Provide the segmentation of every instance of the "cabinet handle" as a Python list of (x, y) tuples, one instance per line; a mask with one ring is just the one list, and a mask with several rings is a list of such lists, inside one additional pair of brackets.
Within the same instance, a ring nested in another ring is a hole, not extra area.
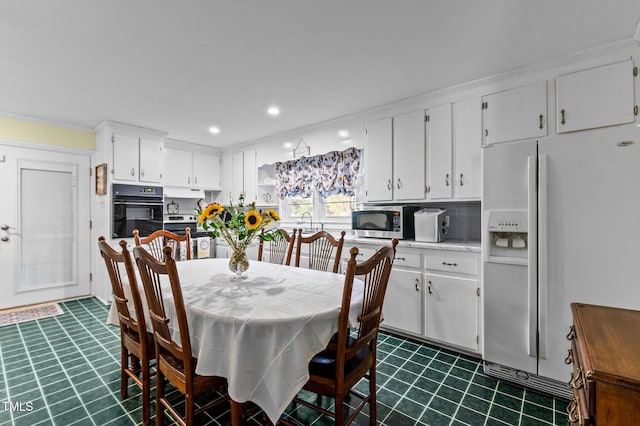
[(485, 134), (485, 137), (488, 137), (488, 129), (485, 129), (485, 133), (484, 131)]
[(197, 177), (198, 176), (194, 177), (194, 184), (197, 184)]
[(387, 185), (387, 189), (390, 190), (392, 189), (392, 186), (391, 179), (389, 179)]
[(573, 326), (570, 326), (570, 332), (566, 335), (567, 340), (573, 340), (575, 337), (575, 326), (571, 325)]
[(443, 260), (442, 265), (447, 266), (452, 266), (456, 267), (457, 265), (457, 263), (444, 262)]
[(416, 278), (415, 283), (415, 289), (418, 293), (420, 291), (419, 288), (419, 280), (420, 279)]
[(559, 112), (561, 112), (561, 123), (562, 125), (566, 124), (565, 115), (565, 110), (563, 109)]
[(188, 184), (191, 184), (191, 177), (187, 177)]
[(543, 123), (543, 114), (540, 114), (539, 117), (539, 129), (543, 129), (544, 128)]
[(449, 179), (450, 175), (447, 173), (445, 177), (445, 185), (448, 187), (450, 184)]
[(394, 258), (397, 260), (401, 260), (403, 261), (407, 260), (403, 257), (398, 257)]
[(401, 189), (403, 185), (402, 184), (400, 178), (398, 178), (397, 183), (397, 188), (400, 189)]
[(564, 361), (564, 363), (568, 365), (572, 363), (572, 348), (568, 349), (568, 354)]
[(432, 292), (433, 294), (432, 289), (432, 283), (430, 279), (428, 282), (428, 292), (431, 296)]
[(464, 185), (463, 178), (463, 173), (460, 173), (460, 186), (462, 187)]
[(571, 373), (571, 378), (568, 384), (571, 389), (580, 389), (584, 387), (584, 380), (582, 375), (582, 371), (579, 367), (576, 371)]
[(132, 168), (130, 173), (133, 178), (135, 175), (135, 170), (136, 169)]
[(140, 174), (141, 177), (144, 177), (145, 175), (144, 169), (141, 169)]

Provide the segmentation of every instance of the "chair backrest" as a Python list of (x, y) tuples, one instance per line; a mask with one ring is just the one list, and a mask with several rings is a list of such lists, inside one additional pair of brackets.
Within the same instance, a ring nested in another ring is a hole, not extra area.
[[(173, 259), (171, 247), (165, 246), (163, 250), (164, 262), (159, 261), (142, 247), (135, 247), (133, 250), (146, 297), (156, 345), (156, 356), (168, 356), (183, 364), (184, 370), (188, 375), (192, 370), (192, 354), (188, 327), (181, 287), (175, 260)], [(172, 311), (177, 321), (181, 345), (173, 340), (169, 324)], [(166, 306), (162, 287), (169, 284), (172, 296), (171, 302), (173, 306)]]
[[(344, 364), (357, 355), (364, 346), (369, 346), (371, 353), (375, 355), (377, 339), (383, 304), (387, 286), (398, 242), (397, 238), (393, 239), (390, 246), (381, 247), (371, 258), (360, 263), (355, 262), (359, 251), (356, 247), (351, 248), (346, 270), (342, 304), (339, 319), (339, 325), (337, 341), (337, 376), (344, 375)], [(347, 340), (350, 335), (349, 316), (353, 286), (355, 275), (364, 282), (363, 301), (361, 312), (357, 318), (356, 333), (353, 343), (347, 347)]]
[[(119, 243), (123, 251), (118, 252), (105, 242), (105, 238), (101, 236), (98, 241), (98, 246), (105, 263), (111, 283), (114, 300), (116, 304), (119, 320), (120, 327), (123, 332), (132, 331), (140, 336), (144, 336), (146, 332), (146, 325), (141, 296), (138, 285), (133, 262), (131, 255), (127, 248), (127, 242), (122, 239)], [(128, 303), (128, 299), (125, 293), (121, 270), (122, 264), (125, 269), (128, 283), (130, 290), (135, 314), (135, 318), (131, 316)], [(146, 338), (141, 338), (140, 342), (146, 342)]]
[(163, 250), (164, 246), (169, 245), (172, 249), (174, 253), (177, 253), (182, 241), (185, 243), (186, 256), (186, 260), (191, 260), (191, 249), (192, 251), (191, 242), (190, 227), (185, 227), (185, 235), (178, 235), (172, 232), (164, 230), (158, 230), (146, 237), (140, 237), (137, 229), (133, 231), (134, 240), (137, 247), (143, 246), (147, 246), (149, 251), (157, 260), (164, 261), (163, 254)]
[(329, 233), (325, 231), (320, 231), (310, 236), (306, 237), (302, 236), (302, 229), (299, 229), (299, 235), (297, 240), (296, 259), (295, 266), (300, 267), (301, 258), (302, 244), (308, 245), (308, 268), (316, 270), (338, 272), (340, 262), (340, 258), (344, 241), (345, 231), (341, 231), (341, 237), (337, 240)]
[[(282, 236), (282, 237), (266, 242), (261, 239), (260, 238), (258, 250), (258, 261), (263, 261), (264, 252), (263, 254), (264, 245), (268, 243), (269, 251), (268, 259), (264, 259), (269, 263), (290, 265), (294, 246), (295, 245), (297, 229), (294, 229), (292, 235), (290, 235), (283, 229), (278, 229)], [(264, 228), (261, 232), (264, 233)]]

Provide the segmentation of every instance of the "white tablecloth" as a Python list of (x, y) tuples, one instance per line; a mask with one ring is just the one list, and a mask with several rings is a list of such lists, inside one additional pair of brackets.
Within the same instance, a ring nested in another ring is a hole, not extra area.
[[(228, 259), (203, 259), (177, 263), (189, 325), (193, 354), (198, 358), (197, 373), (203, 375), (216, 375), (228, 378), (230, 397), (237, 402), (252, 401), (259, 405), (274, 423), (308, 379), (308, 364), (312, 357), (326, 347), (331, 337), (336, 331), (344, 281), (344, 275), (273, 264), (265, 262), (252, 261), (244, 279), (234, 280), (228, 268)], [(352, 319), (359, 314), (362, 297), (362, 282), (356, 279), (351, 311)], [(117, 314), (113, 305), (108, 322), (117, 323)], [(176, 321), (171, 321), (174, 336), (178, 334)], [(164, 295), (170, 294), (168, 287)]]

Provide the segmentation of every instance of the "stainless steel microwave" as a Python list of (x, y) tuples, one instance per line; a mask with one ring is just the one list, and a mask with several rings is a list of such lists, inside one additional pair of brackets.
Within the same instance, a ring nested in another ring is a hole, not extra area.
[(414, 212), (419, 208), (412, 206), (371, 206), (352, 212), (352, 229), (356, 237), (387, 238), (410, 239), (414, 238)]

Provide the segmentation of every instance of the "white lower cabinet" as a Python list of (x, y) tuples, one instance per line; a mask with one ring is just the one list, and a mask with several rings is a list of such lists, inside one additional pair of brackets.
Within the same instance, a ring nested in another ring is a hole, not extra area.
[(422, 327), (423, 293), (422, 275), (420, 271), (402, 269), (394, 267), (391, 274), (388, 285), (383, 306), (383, 320), (382, 325), (384, 328), (389, 327), (397, 330), (419, 335), (423, 333)]
[(425, 296), (424, 310), (425, 322), (424, 333), (427, 338), (465, 348), (474, 351), (478, 351), (478, 306), (477, 283), (476, 279), (471, 279), (429, 274), (424, 274)]

